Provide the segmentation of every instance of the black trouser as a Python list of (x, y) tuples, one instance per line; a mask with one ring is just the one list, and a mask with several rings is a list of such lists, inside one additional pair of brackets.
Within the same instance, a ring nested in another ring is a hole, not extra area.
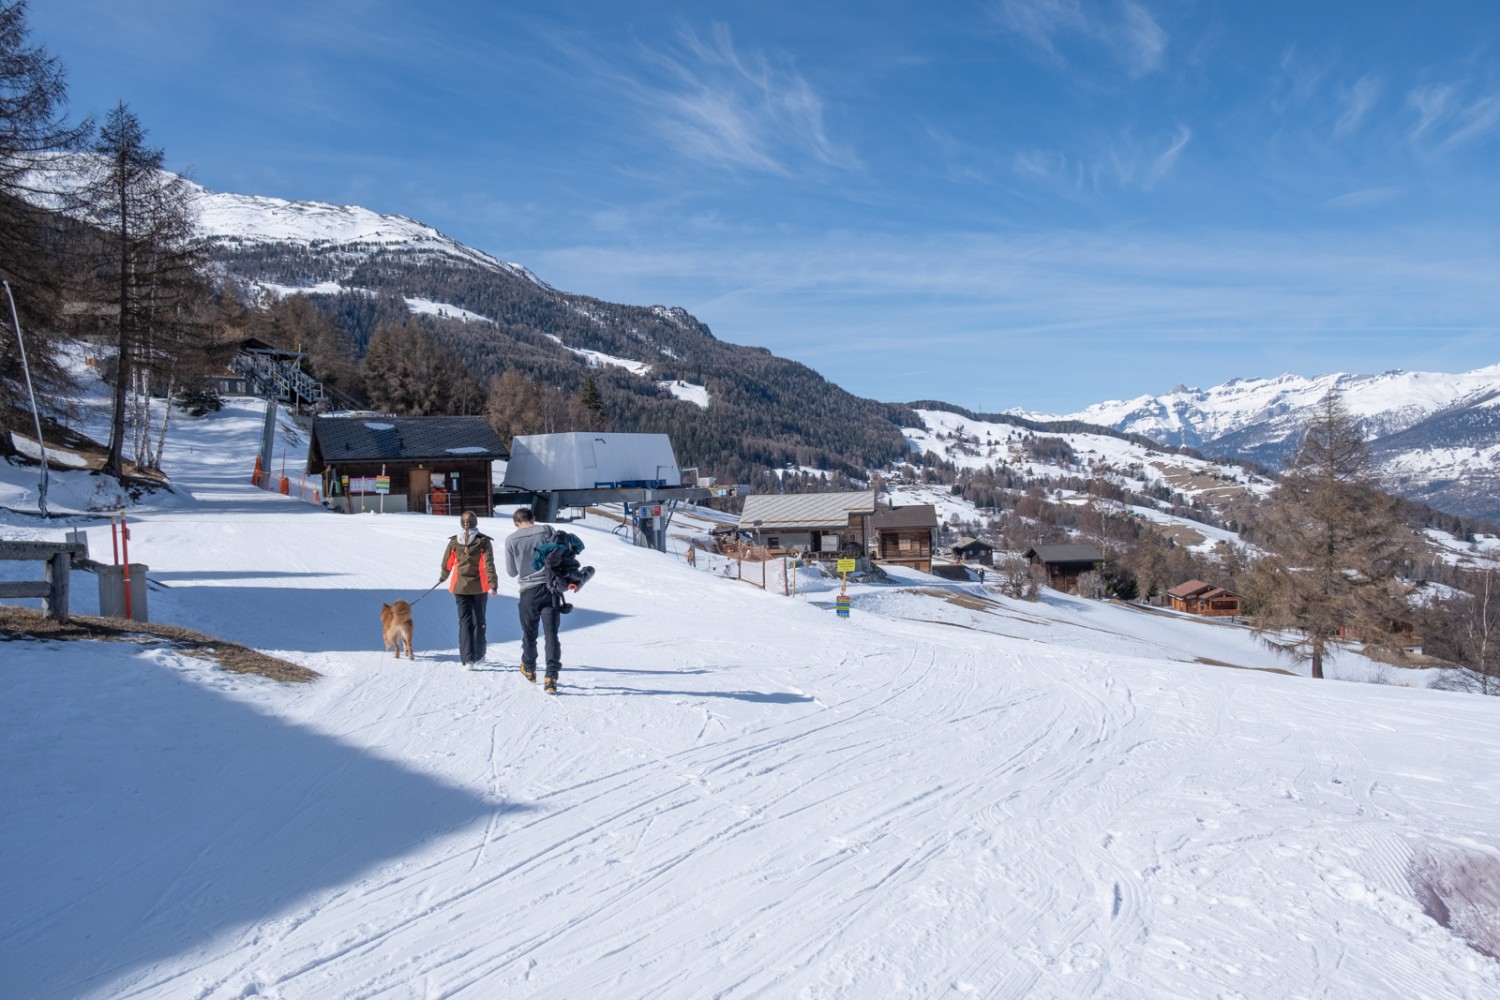
[(459, 644), (461, 661), (465, 664), (476, 663), (484, 659), (486, 648), (486, 609), (488, 594), (483, 592), (475, 595), (455, 594), (459, 626)]
[(539, 623), (545, 634), (546, 665), (545, 676), (556, 679), (560, 671), (561, 653), (558, 631), (559, 615), (551, 594), (544, 585), (537, 585), (521, 590), (518, 600), (519, 615), (522, 634), (521, 664), (534, 671), (537, 663), (537, 640)]

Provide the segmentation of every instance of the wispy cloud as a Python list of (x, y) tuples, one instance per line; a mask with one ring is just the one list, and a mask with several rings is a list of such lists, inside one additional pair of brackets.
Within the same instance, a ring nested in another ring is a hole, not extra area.
[(1366, 120), (1377, 103), (1383, 88), (1383, 83), (1379, 77), (1368, 75), (1362, 77), (1339, 95), (1343, 105), (1343, 111), (1334, 125), (1333, 133), (1335, 137), (1343, 137), (1356, 132)]
[(1355, 208), (1388, 202), (1396, 198), (1400, 194), (1398, 188), (1386, 186), (1382, 187), (1368, 188), (1350, 192), (1328, 200), (1325, 204), (1331, 208)]
[(645, 124), (684, 155), (707, 164), (787, 176), (808, 163), (843, 169), (857, 169), (860, 160), (849, 147), (830, 138), (824, 122), (824, 101), (788, 58), (738, 50), (728, 28), (719, 24), (705, 37), (689, 29), (682, 32), (677, 50), (654, 50), (648, 59), (655, 69), (654, 80), (638, 74), (629, 81), (628, 93), (643, 111)]
[(1080, 41), (1091, 47), (1104, 47), (1132, 78), (1142, 77), (1162, 68), (1169, 40), (1167, 33), (1144, 5), (1130, 0), (1110, 4), (1086, 3), (1082, 0), (997, 0), (992, 9), (996, 20), (1001, 26), (1017, 35), (1044, 57), (1060, 65), (1071, 66), (1074, 62), (1063, 50), (1071, 42)]
[[(1096, 399), (1201, 377), (1184, 362), (1165, 375), (1157, 352), (1128, 347), (1140, 340), (1156, 345), (1211, 335), (1224, 347), (1215, 364), (1233, 368), (1213, 377), (1272, 374), (1306, 367), (1313, 350), (1339, 356), (1334, 364), (1355, 370), (1412, 366), (1417, 344), (1455, 343), (1480, 331), (1493, 334), (1500, 297), (1492, 278), (1500, 261), (1481, 235), (1467, 241), (1442, 229), (1357, 237), (1331, 230), (1275, 234), (1225, 230), (1188, 236), (1151, 232), (1054, 231), (1009, 235), (946, 232), (915, 240), (837, 234), (798, 241), (747, 233), (735, 241), (692, 242), (673, 249), (582, 247), (546, 254), (537, 271), (549, 280), (587, 275), (592, 287), (654, 287), (653, 302), (687, 291), (694, 299), (676, 299), (730, 342), (759, 345), (820, 367), (846, 387), (885, 398), (952, 397), (952, 386), (919, 388), (883, 352), (872, 350), (867, 372), (848, 372), (851, 339), (870, 347), (886, 335), (907, 345), (913, 329), (943, 340), (946, 356), (960, 356), (999, 385), (1028, 351), (1054, 360), (1060, 350), (1077, 360), (1070, 375)], [(1455, 370), (1485, 363), (1483, 350), (1472, 346), (1441, 361)], [(1041, 391), (1027, 372), (1014, 378), (1017, 401)]]
[(1472, 96), (1464, 92), (1470, 88), (1461, 83), (1428, 84), (1412, 89), (1407, 96), (1407, 105), (1417, 116), (1409, 134), (1412, 141), (1434, 152), (1447, 153), (1500, 134), (1500, 95), (1488, 92)]
[(1411, 138), (1419, 139), (1447, 116), (1454, 97), (1453, 87), (1444, 85), (1430, 85), (1416, 88), (1408, 93), (1407, 103), (1417, 114), (1417, 121), (1411, 131)]
[(1147, 190), (1163, 180), (1173, 169), (1193, 138), (1192, 128), (1180, 124), (1170, 135), (1145, 142), (1131, 136), (1119, 137), (1101, 151), (1091, 156), (1075, 158), (1054, 150), (1029, 149), (1019, 151), (1012, 157), (1012, 169), (1022, 178), (1081, 194), (1123, 189)]

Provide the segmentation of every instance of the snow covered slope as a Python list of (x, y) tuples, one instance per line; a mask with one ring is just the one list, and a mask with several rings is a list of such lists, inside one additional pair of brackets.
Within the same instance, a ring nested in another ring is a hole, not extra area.
[[(513, 586), (490, 603), (491, 655), (483, 670), (458, 666), (452, 598), (427, 589), (452, 522), (415, 515), (339, 515), (247, 485), (260, 424), (258, 404), (237, 400), (222, 413), (177, 424), (165, 460), (179, 492), (132, 510), (131, 557), (151, 566), (150, 616), (272, 652), (324, 675), (305, 687), (225, 673), (166, 644), (14, 641), (0, 643), (0, 857), (0, 978), (9, 997), (240, 998), (904, 996), (1489, 998), (1500, 991), (1500, 963), (1470, 947), (1500, 920), (1500, 700), (1385, 685), (1321, 682), (1262, 669), (1278, 665), (1239, 628), (1059, 597), (1028, 605), (913, 573), (893, 585), (855, 587), (852, 617), (837, 618), (832, 591), (809, 580), (795, 600), (764, 592), (631, 545), (597, 515), (573, 524), (598, 572), (564, 622), (563, 694), (551, 699), (519, 678)], [(380, 650), (379, 605), (399, 596), (415, 602), (417, 660), (396, 662)], [(60, 537), (63, 528), (85, 528), (96, 556), (110, 553), (109, 525), (80, 513), (57, 522), (0, 512), (5, 537)], [(35, 470), (0, 465), (6, 505), (24, 508)], [(1377, 666), (1343, 653), (1333, 673), (1367, 679)], [(57, 507), (91, 496), (63, 471)], [(79, 613), (91, 610), (86, 575), (76, 589)], [(482, 523), (500, 539), (510, 530), (504, 518)]]

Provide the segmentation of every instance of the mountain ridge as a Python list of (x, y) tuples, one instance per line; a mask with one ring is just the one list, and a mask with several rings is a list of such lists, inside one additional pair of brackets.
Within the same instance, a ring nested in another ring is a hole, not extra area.
[[(483, 378), (512, 366), (571, 391), (589, 374), (602, 384), (612, 416), (622, 426), (666, 429), (685, 453), (683, 460), (743, 481), (759, 466), (818, 466), (855, 476), (905, 459), (903, 430), (923, 407), (977, 416), (958, 405), (935, 401), (896, 403), (860, 398), (797, 362), (780, 358), (765, 348), (729, 344), (714, 337), (708, 326), (677, 305), (632, 306), (556, 289), (524, 267), (471, 248), (414, 219), (348, 206), (213, 192), (196, 187), (202, 222), (219, 266), (238, 281), (283, 295), (301, 291), (329, 313), (338, 313), (361, 347), (381, 318), (400, 312), (423, 315)], [(1293, 449), (1312, 407), (1330, 391), (1338, 391), (1366, 432), (1381, 478), (1392, 491), (1459, 514), (1500, 522), (1500, 431), (1487, 411), (1500, 395), (1500, 363), (1463, 373), (1408, 372), (1236, 378), (1208, 390), (1180, 385), (1169, 392), (1101, 402), (1067, 415), (1012, 409), (990, 417), (1029, 420), (1041, 431), (1073, 424), (1135, 436), (1155, 444), (1277, 468)], [(347, 309), (350, 295), (386, 301), (386, 308)]]

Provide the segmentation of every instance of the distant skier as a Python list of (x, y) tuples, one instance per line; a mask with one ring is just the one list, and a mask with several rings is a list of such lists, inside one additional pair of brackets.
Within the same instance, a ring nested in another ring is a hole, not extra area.
[(460, 517), (461, 533), (450, 537), (443, 555), (440, 582), (446, 579), (455, 598), (458, 616), (460, 657), (463, 665), (470, 666), (483, 660), (486, 652), (486, 609), (488, 596), (498, 591), (498, 581), (491, 537), (477, 531), (478, 517), (471, 511), (466, 511)]

